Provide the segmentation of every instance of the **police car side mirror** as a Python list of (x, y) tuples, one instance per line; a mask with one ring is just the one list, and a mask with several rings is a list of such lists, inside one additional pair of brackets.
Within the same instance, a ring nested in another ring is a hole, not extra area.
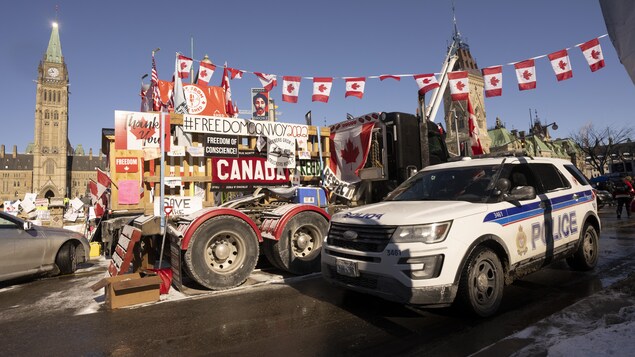
[(504, 198), (508, 201), (512, 201), (529, 200), (536, 198), (535, 188), (532, 186), (519, 186), (512, 188), (511, 193)]

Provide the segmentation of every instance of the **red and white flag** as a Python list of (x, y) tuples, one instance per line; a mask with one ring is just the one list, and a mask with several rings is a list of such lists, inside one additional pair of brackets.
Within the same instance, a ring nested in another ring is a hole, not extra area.
[(572, 78), (572, 69), (569, 58), (567, 49), (565, 49), (549, 54), (548, 57), (551, 63), (551, 65), (555, 73), (557, 80), (560, 81)]
[(330, 77), (315, 77), (313, 80), (313, 90), (312, 101), (318, 101), (328, 103), (329, 98), (333, 79)]
[(244, 72), (244, 71), (232, 68), (228, 68), (231, 73), (231, 78), (232, 80), (237, 78), (238, 79), (242, 79)]
[(340, 180), (350, 183), (360, 182), (358, 171), (364, 167), (371, 145), (372, 131), (376, 121), (366, 121), (362, 118), (358, 118), (358, 120), (347, 122), (345, 126), (340, 127), (336, 130), (332, 130), (330, 135), (331, 143), (331, 158), (329, 166), (331, 169)]
[(105, 191), (109, 188), (112, 181), (108, 174), (100, 169), (98, 168), (96, 169), (97, 173), (97, 196), (98, 198), (102, 196)]
[(595, 39), (591, 40), (580, 45), (580, 49), (581, 49), (586, 60), (589, 65), (592, 72), (594, 72), (604, 67), (605, 65), (603, 55), (599, 41), (596, 37)]
[(391, 75), (384, 74), (379, 76), (380, 81), (382, 81), (386, 79), (393, 79), (397, 81), (400, 81), (401, 78), (399, 76)]
[(192, 59), (182, 55), (178, 55), (177, 60), (178, 76), (183, 79), (188, 78), (189, 78), (189, 73), (191, 69), (193, 61)]
[(93, 207), (96, 217), (99, 218), (103, 216), (105, 212), (106, 202), (106, 198), (102, 195), (98, 196), (98, 192), (97, 183), (91, 180), (90, 180), (88, 184), (91, 199), (91, 203)]
[(418, 74), (413, 76), (419, 88), (418, 95), (423, 95), (427, 92), (433, 89), (440, 87), (435, 75), (431, 73), (429, 74)]
[(233, 117), (238, 114), (235, 110), (234, 104), (233, 104), (231, 96), (231, 89), (229, 79), (229, 73), (230, 73), (229, 69), (225, 65), (222, 79), (221, 86), (225, 91), (225, 102), (226, 112), (229, 117)]
[(272, 90), (274, 88), (273, 87), (277, 86), (277, 80), (276, 75), (270, 74), (266, 74), (258, 72), (254, 72), (254, 73), (259, 79), (263, 87), (267, 92)]
[(352, 96), (357, 97), (361, 99), (363, 97), (365, 86), (365, 77), (356, 77), (354, 78), (345, 78), (346, 84), (346, 90), (345, 97)]
[(201, 61), (199, 67), (198, 77), (197, 84), (209, 85), (209, 83), (214, 72), (216, 68), (214, 64)]
[(301, 77), (295, 76), (283, 76), (283, 87), (282, 100), (286, 102), (297, 103), (298, 99)]
[(502, 95), (502, 66), (492, 66), (494, 67), (483, 68), (482, 72), (484, 80), (484, 85), (485, 93), (486, 97), (493, 97)]
[(177, 54), (177, 59), (175, 63), (174, 84), (173, 95), (172, 100), (174, 107), (174, 113), (184, 114), (188, 114), (189, 110), (186, 101), (182, 83), (181, 69), (183, 68), (182, 63), (181, 57), (184, 57)]
[(528, 90), (536, 88), (536, 75), (535, 64), (533, 59), (529, 59), (521, 62), (519, 62), (514, 65), (518, 82), (519, 90)]
[(449, 72), (448, 75), (451, 97), (453, 101), (467, 100), (469, 96), (469, 92), (468, 71), (456, 71), (454, 72)]
[(479, 134), (480, 136), (480, 131), (478, 126), (476, 117), (471, 102), (468, 97), (467, 102), (468, 100), (469, 124), (469, 134), (471, 147), (473, 155), (479, 155), (483, 154), (483, 149), (481, 144)]
[(158, 72), (157, 74), (155, 59), (154, 54), (154, 50), (152, 53), (152, 70), (151, 75), (152, 97), (152, 111), (160, 111), (162, 107), (161, 96), (159, 85)]

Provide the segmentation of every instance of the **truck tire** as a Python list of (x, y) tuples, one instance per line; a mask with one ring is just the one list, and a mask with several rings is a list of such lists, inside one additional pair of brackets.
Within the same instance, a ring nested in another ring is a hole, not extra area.
[(61, 275), (72, 274), (77, 270), (77, 264), (76, 247), (74, 243), (69, 241), (63, 244), (57, 254), (55, 262), (58, 268)]
[(591, 224), (586, 223), (583, 228), (582, 235), (579, 246), (573, 256), (567, 258), (567, 263), (572, 269), (580, 271), (587, 271), (593, 269), (597, 264), (599, 253), (599, 237), (595, 228)]
[(244, 283), (254, 269), (258, 259), (258, 238), (249, 224), (240, 218), (229, 216), (217, 216), (205, 221), (193, 234), (188, 248), (184, 255), (187, 274), (204, 287), (214, 290), (228, 289)]
[(282, 270), (287, 270), (283, 265), (281, 260), (274, 251), (274, 247), (278, 242), (274, 240), (270, 239), (264, 239), (261, 246), (264, 254), (268, 261), (276, 268)]
[(315, 212), (305, 211), (294, 215), (286, 224), (283, 229), (279, 240), (269, 242), (273, 260), (272, 264), (294, 274), (301, 275), (319, 271), (320, 269), (321, 249), (323, 240), (327, 233), (328, 229), (328, 221), (321, 215)]
[(490, 249), (485, 247), (477, 247), (470, 256), (461, 275), (458, 296), (460, 303), (471, 312), (481, 317), (485, 317), (493, 315), (499, 307), (502, 299), (504, 284), (504, 272), (498, 256)]

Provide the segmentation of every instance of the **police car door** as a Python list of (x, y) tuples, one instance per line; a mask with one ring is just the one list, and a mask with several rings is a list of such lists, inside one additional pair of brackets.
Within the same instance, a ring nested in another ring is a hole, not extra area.
[(542, 190), (538, 195), (544, 205), (544, 221), (543, 225), (532, 230), (532, 241), (544, 248), (547, 263), (552, 259), (554, 255), (564, 249), (566, 243), (576, 241), (580, 233), (579, 220), (585, 218), (577, 216), (577, 210), (585, 196), (583, 187), (579, 185), (573, 186), (559, 169), (551, 163), (534, 163), (529, 166), (539, 181)]

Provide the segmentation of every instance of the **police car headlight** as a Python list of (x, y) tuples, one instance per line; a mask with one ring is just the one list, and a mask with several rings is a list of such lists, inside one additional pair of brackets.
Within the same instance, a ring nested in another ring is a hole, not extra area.
[(399, 226), (392, 235), (393, 242), (414, 242), (433, 243), (442, 242), (446, 238), (451, 226), (452, 221), (443, 222), (423, 225), (405, 226)]

